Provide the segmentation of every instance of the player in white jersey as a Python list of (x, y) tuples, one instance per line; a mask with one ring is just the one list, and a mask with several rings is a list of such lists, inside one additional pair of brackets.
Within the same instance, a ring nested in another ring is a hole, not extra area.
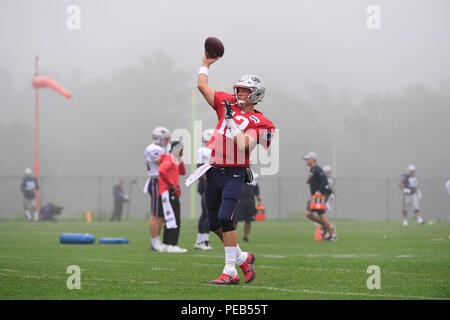
[(417, 187), (417, 183), (416, 170), (414, 165), (410, 164), (407, 168), (408, 173), (401, 176), (401, 179), (399, 187), (402, 189), (403, 219), (403, 225), (408, 226), (407, 213), (412, 207), (415, 213), (418, 224), (423, 224), (424, 221), (420, 214), (420, 209), (419, 202), (421, 198), (421, 192)]
[(325, 165), (324, 164), (323, 169), (327, 177), (328, 182), (328, 186), (332, 191), (327, 200), (326, 205), (328, 211), (332, 210), (331, 204), (332, 204), (335, 197), (334, 192), (334, 180), (332, 176), (332, 173), (331, 168), (329, 165)]
[(160, 163), (160, 158), (162, 154), (166, 153), (167, 147), (170, 141), (170, 131), (166, 128), (162, 127), (158, 127), (153, 130), (153, 138), (154, 142), (145, 148), (145, 159), (149, 177), (144, 188), (144, 193), (149, 193), (151, 198), (151, 215), (149, 221), (149, 230), (151, 238), (151, 250), (160, 251), (165, 251), (164, 245), (161, 243), (160, 238), (161, 231), (164, 223), (164, 216), (161, 201), (158, 192), (158, 171)]
[[(197, 190), (201, 197), (201, 203), (202, 213), (199, 219), (198, 225), (198, 229), (197, 240), (193, 248), (203, 250), (209, 250), (213, 248), (209, 246), (209, 224), (207, 210), (205, 202), (204, 193), (206, 189), (206, 177), (204, 174), (199, 180)], [(198, 167), (204, 164), (209, 162), (211, 154), (211, 149), (205, 146), (210, 140), (214, 132), (214, 129), (208, 129), (203, 132), (202, 137), (203, 146), (199, 148), (196, 152), (196, 163)]]

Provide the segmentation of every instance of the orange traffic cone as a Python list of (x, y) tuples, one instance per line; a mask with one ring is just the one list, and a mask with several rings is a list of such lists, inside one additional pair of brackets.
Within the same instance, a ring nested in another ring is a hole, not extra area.
[(317, 224), (314, 238), (314, 241), (323, 241), (321, 228), (319, 224)]

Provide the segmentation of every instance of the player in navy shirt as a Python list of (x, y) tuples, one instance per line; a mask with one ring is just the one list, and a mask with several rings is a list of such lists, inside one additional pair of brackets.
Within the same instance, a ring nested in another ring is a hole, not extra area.
[[(311, 196), (316, 195), (322, 195), (326, 197), (325, 200), (326, 201), (331, 193), (331, 190), (328, 185), (328, 179), (321, 167), (317, 165), (317, 156), (314, 152), (310, 152), (302, 158), (305, 159), (306, 163), (310, 168), (310, 173), (306, 182), (306, 183), (310, 185), (310, 190)], [(325, 231), (324, 238), (329, 241), (336, 241), (337, 239), (335, 227), (331, 224), (325, 215), (326, 210), (311, 210), (309, 206), (310, 206), (310, 201), (307, 201), (307, 207), (305, 213), (307, 218), (321, 225), (323, 230)], [(313, 214), (317, 212), (317, 216)]]
[(113, 187), (113, 212), (110, 221), (120, 221), (121, 219), (122, 214), (123, 210), (123, 203), (129, 201), (129, 196), (125, 194), (125, 192), (123, 188), (123, 180), (120, 180), (118, 184)]
[(36, 178), (32, 174), (32, 170), (28, 168), (25, 171), (25, 175), (22, 179), (20, 190), (22, 191), (23, 195), (23, 203), (27, 219), (30, 223), (33, 220), (31, 212), (35, 211), (34, 212), (34, 221), (39, 221), (39, 214), (34, 204), (35, 200), (35, 193), (38, 188), (38, 183)]
[(241, 190), (239, 199), (237, 204), (235, 208), (234, 218), (235, 224), (235, 228), (237, 227), (237, 223), (244, 220), (244, 227), (243, 229), (244, 233), (243, 242), (248, 242), (249, 241), (248, 237), (250, 233), (251, 229), (251, 224), (255, 219), (256, 211), (255, 196), (258, 201), (258, 205), (261, 205), (261, 200), (259, 188), (258, 179), (259, 175), (252, 170), (253, 174), (253, 181), (249, 183), (244, 183)]
[[(208, 216), (205, 199), (206, 183), (206, 175), (203, 175), (199, 180), (197, 190), (201, 197), (201, 215), (198, 222), (198, 229), (197, 240), (193, 248), (203, 250), (209, 250), (213, 249), (209, 244), (209, 232), (210, 232)], [(212, 136), (214, 133), (214, 129), (208, 129), (203, 132), (202, 137), (203, 146), (199, 148), (196, 152), (196, 160), (197, 168), (209, 162), (211, 154), (211, 149), (206, 147), (206, 144), (210, 141)]]

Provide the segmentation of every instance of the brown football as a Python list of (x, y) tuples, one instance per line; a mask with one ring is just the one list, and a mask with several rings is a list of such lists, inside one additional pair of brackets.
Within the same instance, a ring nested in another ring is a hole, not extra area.
[(208, 37), (205, 41), (205, 50), (207, 57), (212, 58), (222, 57), (224, 53), (224, 46), (223, 44), (218, 38), (214, 37)]

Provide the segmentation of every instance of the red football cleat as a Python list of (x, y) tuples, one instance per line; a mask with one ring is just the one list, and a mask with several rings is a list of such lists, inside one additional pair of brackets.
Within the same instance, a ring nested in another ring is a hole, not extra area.
[(210, 281), (209, 284), (212, 285), (235, 285), (239, 284), (239, 277), (238, 275), (234, 276), (231, 276), (226, 274), (222, 274), (218, 279)]
[(249, 252), (246, 260), (242, 265), (241, 263), (240, 267), (244, 274), (244, 279), (246, 283), (248, 283), (254, 280), (256, 275), (253, 265), (256, 259), (254, 254)]

